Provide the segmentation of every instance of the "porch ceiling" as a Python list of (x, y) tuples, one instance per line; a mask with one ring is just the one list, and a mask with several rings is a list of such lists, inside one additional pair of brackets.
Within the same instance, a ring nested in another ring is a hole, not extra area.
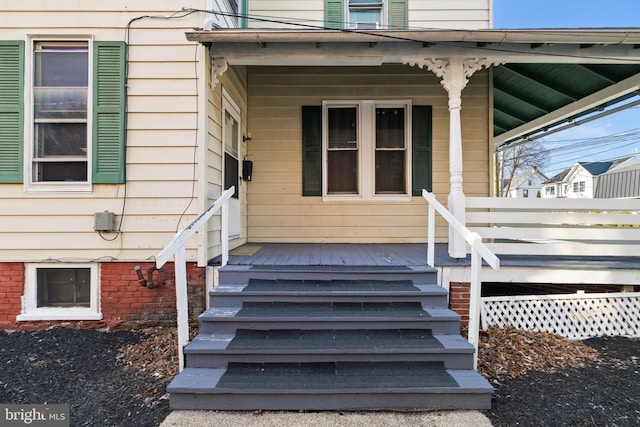
[(187, 33), (187, 39), (209, 45), (213, 57), (226, 59), (230, 65), (251, 65), (374, 66), (386, 63), (407, 63), (410, 59), (439, 58), (454, 56), (497, 59), (505, 65), (494, 67), (493, 79), (494, 93), (494, 142), (496, 146), (529, 136), (558, 124), (569, 121), (640, 94), (640, 28), (616, 28), (612, 29), (471, 30), (413, 30), (360, 32), (337, 30), (280, 30), (220, 29)]

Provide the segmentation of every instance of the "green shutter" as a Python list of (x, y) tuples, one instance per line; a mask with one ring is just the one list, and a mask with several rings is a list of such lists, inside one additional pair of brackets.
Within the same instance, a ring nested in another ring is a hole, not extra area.
[(249, 26), (248, 18), (249, 14), (248, 4), (248, 0), (241, 0), (240, 5), (239, 3), (240, 8), (239, 13), (240, 16), (239, 23), (240, 28), (248, 28)]
[(414, 106), (412, 113), (412, 171), (413, 189), (412, 194), (419, 197), (422, 193), (422, 188), (432, 192), (432, 110), (431, 106)]
[(407, 0), (390, 0), (389, 7), (389, 20), (388, 29), (406, 29), (408, 25), (407, 22)]
[(302, 157), (303, 169), (302, 174), (303, 186), (302, 190), (303, 196), (322, 196), (322, 106), (302, 106)]
[(124, 183), (125, 177), (125, 44), (121, 42), (94, 42), (93, 121), (93, 144), (92, 148), (93, 172), (93, 183)]
[(345, 9), (344, 4), (344, 0), (325, 0), (324, 11), (325, 27), (330, 28), (336, 29), (340, 29), (344, 28), (344, 21), (345, 23), (344, 14)]
[(0, 41), (0, 183), (19, 183), (23, 182), (24, 119), (24, 41)]

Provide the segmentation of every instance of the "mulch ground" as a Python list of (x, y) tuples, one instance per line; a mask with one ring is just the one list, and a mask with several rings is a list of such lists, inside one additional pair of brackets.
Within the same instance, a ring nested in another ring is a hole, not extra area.
[[(175, 329), (157, 328), (137, 332), (60, 329), (0, 333), (0, 403), (54, 404), (65, 403), (71, 406), (71, 426), (158, 426), (169, 413), (166, 385), (176, 373), (177, 361)], [(640, 426), (640, 339), (619, 337), (571, 341), (549, 334), (535, 334), (507, 328), (491, 330), (481, 336), (479, 369), (495, 387), (492, 409), (484, 412), (495, 426)]]

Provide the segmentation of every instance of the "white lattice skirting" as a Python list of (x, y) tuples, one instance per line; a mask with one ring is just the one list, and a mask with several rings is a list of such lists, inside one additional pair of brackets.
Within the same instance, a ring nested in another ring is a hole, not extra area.
[(598, 336), (640, 336), (640, 293), (598, 293), (590, 294), (489, 297), (482, 298), (481, 315), (483, 330), (493, 325), (502, 326), (510, 325), (519, 329), (550, 332), (572, 339), (582, 339)]

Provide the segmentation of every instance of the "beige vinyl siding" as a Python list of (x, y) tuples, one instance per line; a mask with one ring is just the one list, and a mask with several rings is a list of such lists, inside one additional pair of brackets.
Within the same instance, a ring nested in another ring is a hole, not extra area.
[[(251, 115), (250, 130), (254, 139), (248, 143), (248, 156), (254, 163), (253, 181), (248, 184), (248, 233), (250, 241), (259, 242), (426, 242), (426, 202), (418, 196), (409, 202), (323, 202), (321, 197), (302, 197), (301, 128), (301, 106), (306, 105), (320, 105), (323, 100), (336, 99), (371, 100), (394, 99), (411, 99), (413, 105), (431, 105), (433, 109), (433, 189), (439, 199), (445, 203), (449, 188), (449, 125), (448, 96), (433, 73), (406, 66), (389, 66), (377, 67), (249, 67), (249, 111)], [(465, 189), (471, 195), (489, 195), (488, 149), (488, 73), (484, 71), (474, 75), (463, 93), (462, 111)], [(447, 231), (439, 221), (438, 238), (444, 240)]]
[(301, 28), (300, 26), (294, 25), (285, 25), (286, 21), (299, 24), (319, 26), (324, 26), (324, 0), (306, 0), (302, 1), (298, 0), (249, 0), (249, 15), (264, 19), (276, 21), (272, 22), (253, 20), (249, 20), (248, 24), (250, 28)]
[(492, 25), (492, 19), (491, 0), (408, 0), (408, 27), (414, 29), (427, 29), (431, 28), (442, 29), (489, 29)]
[[(408, 28), (486, 29), (491, 28), (491, 0), (408, 0)], [(298, 26), (286, 25), (285, 22), (291, 22), (299, 24), (324, 26), (324, 0), (306, 0), (302, 1), (294, 0), (249, 0), (249, 15), (270, 19), (279, 22), (249, 21), (249, 28), (269, 28), (291, 27), (301, 28)]]
[[(199, 119), (199, 98), (205, 97), (206, 54), (204, 47), (187, 41), (183, 33), (195, 27), (203, 27), (204, 14), (197, 13), (181, 19), (144, 19), (133, 21), (129, 32), (128, 107), (126, 185), (93, 185), (91, 193), (26, 193), (23, 184), (0, 184), (0, 261), (23, 261), (64, 260), (71, 261), (152, 259), (173, 237), (177, 229), (184, 227), (201, 212), (206, 203), (201, 195), (206, 191), (200, 184), (203, 172), (200, 168), (202, 152), (196, 145), (202, 146), (205, 141), (204, 120)], [(127, 22), (144, 15), (168, 16), (180, 11), (184, 5), (171, 0), (110, 1), (106, 2), (67, 0), (37, 0), (28, 2), (4, 2), (0, 16), (0, 40), (26, 40), (38, 36), (54, 39), (67, 36), (91, 37), (95, 40), (125, 41)], [(104, 233), (104, 240), (93, 229), (94, 212), (113, 211), (119, 224), (123, 208), (122, 234), (113, 241), (105, 240), (115, 237), (113, 233)], [(197, 238), (189, 242), (187, 258), (197, 259)], [(205, 9), (207, 0), (197, 0), (188, 6)], [(194, 176), (196, 184), (192, 199)], [(28, 42), (26, 56), (30, 55)], [(216, 198), (212, 191), (209, 198)]]

